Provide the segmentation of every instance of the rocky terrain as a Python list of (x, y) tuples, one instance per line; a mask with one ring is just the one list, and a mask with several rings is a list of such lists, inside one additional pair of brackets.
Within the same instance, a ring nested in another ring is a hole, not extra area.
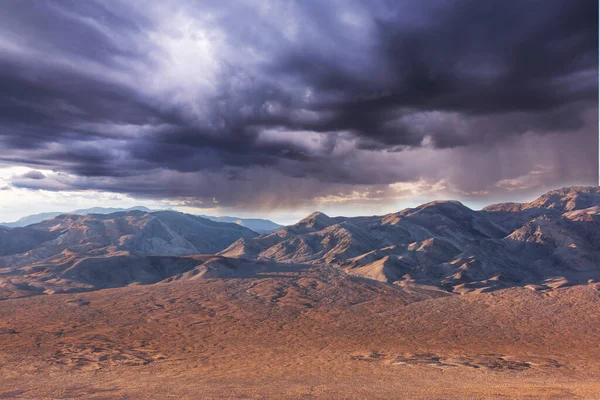
[(549, 192), (533, 202), (524, 204), (497, 204), (476, 212), (456, 201), (437, 201), (383, 216), (344, 218), (331, 218), (322, 213), (313, 213), (298, 223), (266, 235), (240, 239), (219, 254), (226, 256), (255, 260), (333, 265), (353, 275), (401, 285), (429, 285), (453, 292), (483, 291), (516, 286), (549, 287), (600, 280), (600, 190), (596, 187), (574, 187)]
[(293, 225), (262, 235), (237, 225), (174, 212), (127, 211), (105, 215), (61, 215), (24, 228), (0, 229), (0, 398), (344, 398), (487, 399), (506, 398), (595, 399), (600, 388), (600, 280), (599, 187), (554, 190), (528, 204), (497, 204), (476, 212), (454, 201), (437, 201), (383, 216), (343, 218), (314, 213)]

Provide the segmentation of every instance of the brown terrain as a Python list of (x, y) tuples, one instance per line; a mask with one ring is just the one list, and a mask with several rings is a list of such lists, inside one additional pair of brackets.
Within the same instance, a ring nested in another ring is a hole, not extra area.
[[(0, 398), (320, 398), (503, 399), (507, 398), (598, 399), (600, 385), (600, 189), (594, 188), (567, 188), (551, 192), (531, 203), (494, 205), (476, 212), (456, 202), (436, 202), (381, 217), (331, 218), (317, 212), (293, 226), (260, 235), (237, 225), (214, 222), (178, 213), (127, 212), (107, 215), (59, 216), (36, 225), (0, 231), (0, 387)], [(203, 254), (203, 246), (220, 255)]]

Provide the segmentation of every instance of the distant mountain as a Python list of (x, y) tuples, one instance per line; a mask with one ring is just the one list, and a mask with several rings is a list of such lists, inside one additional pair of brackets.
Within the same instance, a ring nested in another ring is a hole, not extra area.
[(240, 239), (218, 254), (253, 260), (334, 265), (350, 274), (402, 285), (420, 284), (436, 286), (449, 291), (462, 292), (487, 290), (515, 285), (550, 285), (585, 282), (600, 279), (600, 187), (575, 187), (552, 191), (529, 203), (522, 204), (512, 203), (497, 204), (476, 212), (456, 201), (437, 201), (383, 216), (345, 218), (341, 217), (331, 218), (320, 212), (313, 213), (298, 223), (258, 237)]
[(14, 222), (10, 222), (0, 223), (0, 226), (11, 228), (23, 227), (40, 222), (46, 219), (52, 218), (61, 214), (61, 212), (49, 212), (43, 213), (35, 214), (23, 217)]
[(190, 259), (180, 260), (179, 257), (202, 254), (214, 254), (241, 238), (250, 239), (258, 233), (237, 224), (216, 222), (204, 218), (172, 211), (147, 212), (135, 210), (106, 214), (91, 214), (85, 215), (63, 214), (23, 228), (0, 228), (0, 268), (2, 272), (0, 287), (8, 287), (21, 292), (34, 293), (49, 290), (75, 290), (85, 283), (95, 282), (93, 287), (114, 287), (131, 278), (140, 282), (152, 281), (161, 276), (170, 276), (177, 271), (183, 271), (181, 265), (185, 264), (185, 271), (199, 265)]
[(149, 212), (152, 210), (142, 206), (137, 206), (130, 208), (112, 208), (96, 207), (85, 209), (80, 209), (65, 213), (63, 212), (51, 212), (35, 214), (23, 217), (14, 222), (6, 223), (0, 223), (1, 226), (10, 228), (23, 227), (41, 222), (47, 219), (55, 217), (62, 214), (75, 214), (79, 215), (96, 214), (108, 214), (116, 212), (133, 211), (135, 210)]
[[(14, 222), (0, 223), (0, 225), (9, 228), (24, 227), (30, 225), (35, 224), (62, 214), (74, 214), (78, 215), (99, 214), (109, 214), (117, 212), (134, 211), (139, 211), (150, 212), (159, 210), (152, 210), (146, 207), (140, 206), (128, 208), (95, 207), (91, 208), (74, 210), (69, 212), (50, 212), (31, 215), (23, 217)], [(266, 219), (250, 218), (242, 218), (226, 216), (219, 217), (204, 215), (199, 216), (216, 222), (233, 223), (243, 226), (259, 233), (268, 233), (281, 228), (283, 226)]]
[(84, 215), (91, 214), (109, 214), (118, 212), (135, 211), (141, 211), (146, 212), (159, 211), (157, 210), (152, 210), (146, 207), (142, 206), (133, 206), (135, 207), (125, 208), (103, 207), (95, 207), (84, 209), (80, 209), (69, 212), (72, 214)]
[[(40, 244), (44, 249), (43, 256), (50, 252), (60, 252), (67, 250), (72, 253), (85, 255), (90, 254), (97, 255), (122, 251), (137, 252), (149, 255), (188, 255), (206, 253), (214, 253), (224, 248), (237, 239), (255, 237), (257, 233), (236, 224), (214, 222), (204, 218), (173, 211), (146, 212), (134, 210), (107, 214), (90, 214), (86, 215), (64, 214), (27, 227), (29, 230), (61, 233), (55, 240)], [(40, 251), (40, 247), (29, 249), (27, 255)]]
[(215, 221), (219, 222), (234, 223), (248, 228), (256, 232), (261, 233), (268, 233), (274, 231), (283, 227), (283, 226), (266, 219), (250, 218), (242, 218), (226, 216), (217, 217), (213, 216), (204, 215), (200, 215), (201, 217), (209, 219)]

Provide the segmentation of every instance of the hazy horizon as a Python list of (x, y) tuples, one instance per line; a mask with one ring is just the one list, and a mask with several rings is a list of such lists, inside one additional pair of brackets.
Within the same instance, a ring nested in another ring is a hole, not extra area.
[[(282, 216), (270, 217), (271, 213), (254, 213), (242, 212), (237, 214), (231, 210), (225, 210), (214, 208), (204, 210), (195, 208), (177, 207), (169, 207), (159, 202), (137, 201), (133, 199), (114, 199), (110, 205), (93, 203), (93, 199), (88, 203), (75, 203), (83, 206), (71, 207), (65, 204), (52, 208), (42, 208), (41, 212), (25, 213), (11, 220), (0, 220), (0, 224), (15, 222), (22, 218), (38, 214), (57, 212), (67, 213), (78, 210), (99, 207), (125, 209), (137, 207), (146, 207), (153, 211), (162, 210), (172, 210), (197, 215), (205, 215), (219, 217), (226, 216), (244, 218), (257, 218), (270, 220), (281, 225), (289, 225), (297, 222), (313, 212), (323, 212), (332, 217), (349, 217), (375, 215), (382, 215), (395, 212), (407, 208), (412, 208), (435, 200), (451, 200), (460, 201), (466, 206), (474, 210), (479, 210), (486, 206), (497, 203), (525, 203), (533, 201), (548, 191), (563, 188), (557, 187), (526, 196), (519, 193), (519, 199), (515, 199), (509, 195), (496, 201), (487, 203), (475, 203), (452, 198), (414, 198), (409, 201), (398, 203), (398, 207), (394, 209), (388, 207), (377, 213), (361, 213), (360, 211), (343, 214), (334, 212), (336, 210), (319, 209), (307, 210)], [(576, 186), (587, 186), (585, 185), (572, 185)]]

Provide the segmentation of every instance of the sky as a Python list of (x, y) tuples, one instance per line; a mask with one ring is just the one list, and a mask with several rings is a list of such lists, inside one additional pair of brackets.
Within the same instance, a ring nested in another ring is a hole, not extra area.
[(262, 216), (286, 223), (317, 209), (332, 215), (383, 214), (434, 199), (457, 199), (474, 208), (495, 202), (531, 200), (545, 191), (569, 185), (598, 185), (598, 2), (594, 0), (513, 0), (291, 1), (176, 0), (167, 2), (133, 0), (65, 1), (6, 1), (0, 14), (0, 221), (10, 221), (27, 214), (95, 206), (125, 207), (138, 205), (217, 215)]

